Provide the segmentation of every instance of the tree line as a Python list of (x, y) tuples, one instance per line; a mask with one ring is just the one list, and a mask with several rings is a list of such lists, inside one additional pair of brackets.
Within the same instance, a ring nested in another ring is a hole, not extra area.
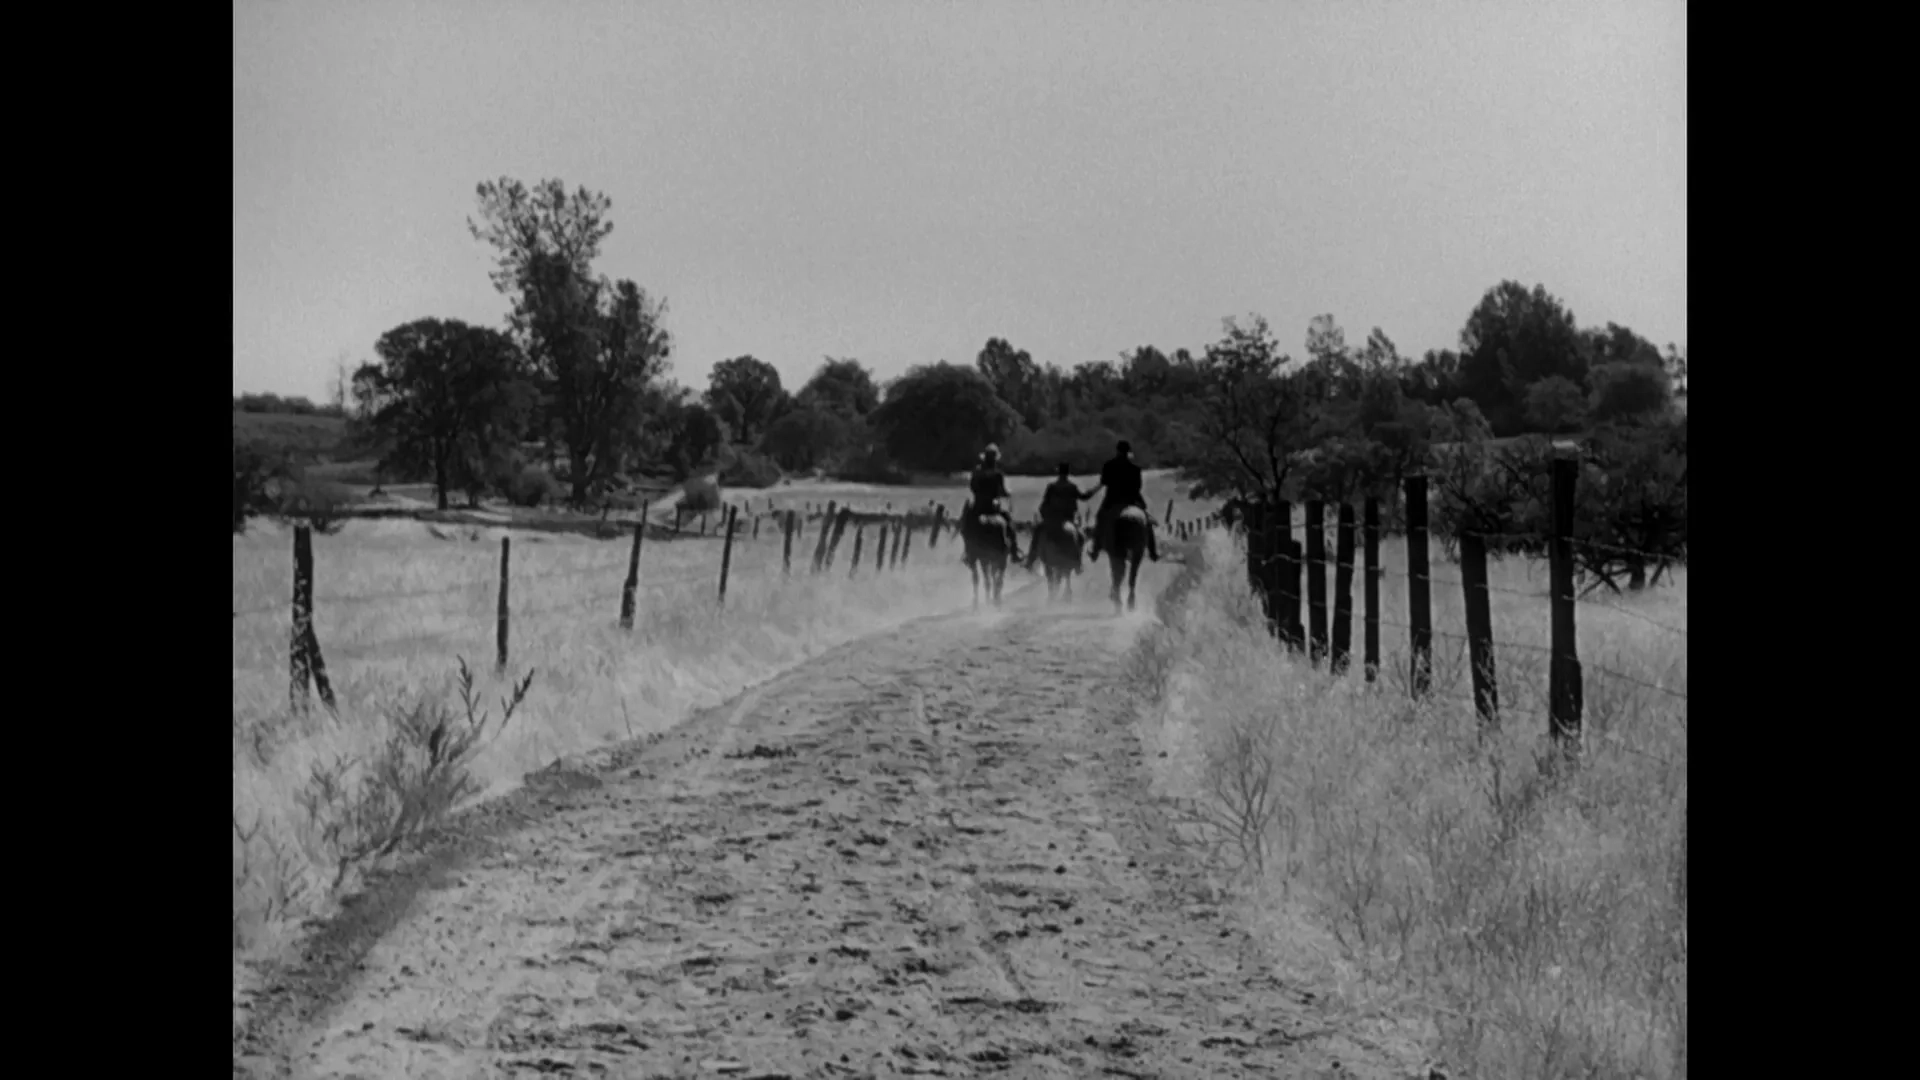
[(675, 345), (666, 327), (666, 302), (629, 279), (610, 279), (594, 267), (612, 224), (607, 196), (547, 179), (532, 187), (505, 178), (480, 184), (469, 230), (495, 255), (491, 281), (510, 305), (502, 327), (428, 317), (391, 328), (373, 345), (377, 359), (353, 371), (346, 411), (353, 442), (376, 458), (385, 476), (432, 481), (440, 504), (498, 494), (524, 506), (561, 498), (580, 505), (639, 476), (674, 481), (713, 472), (724, 485), (764, 487), (791, 473), (880, 482), (967, 469), (987, 442), (998, 443), (1009, 472), (1048, 475), (1062, 462), (1079, 474), (1094, 472), (1120, 438), (1130, 440), (1143, 466), (1178, 468), (1198, 495), (1289, 498), (1305, 486), (1344, 497), (1427, 460), (1432, 444), (1471, 444), (1532, 434), (1585, 437), (1596, 445), (1685, 435), (1686, 353), (1669, 344), (1664, 352), (1625, 326), (1583, 327), (1545, 288), (1505, 280), (1485, 293), (1460, 330), (1458, 346), (1409, 359), (1377, 328), (1356, 348), (1330, 315), (1311, 320), (1300, 361), (1283, 351), (1263, 318), (1224, 321), (1222, 337), (1195, 353), (1143, 345), (1117, 357), (1061, 369), (996, 336), (967, 364), (921, 364), (882, 386), (858, 359), (827, 357), (799, 390), (788, 392), (774, 366), (749, 354), (714, 363), (703, 391), (680, 385), (666, 375)]

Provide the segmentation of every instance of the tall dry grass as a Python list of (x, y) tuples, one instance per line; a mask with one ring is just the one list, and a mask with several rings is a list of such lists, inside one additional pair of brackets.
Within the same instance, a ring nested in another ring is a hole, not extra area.
[[(269, 949), (302, 919), (323, 911), (374, 859), (465, 801), (505, 790), (558, 758), (660, 730), (816, 654), (863, 635), (970, 602), (971, 588), (950, 535), (930, 553), (920, 532), (906, 566), (875, 577), (871, 529), (857, 574), (849, 581), (850, 530), (830, 574), (809, 576), (814, 534), (795, 544), (793, 578), (783, 578), (778, 532), (763, 527), (759, 541), (736, 540), (725, 608), (715, 603), (721, 548), (717, 539), (645, 543), (636, 624), (630, 633), (617, 626), (629, 544), (547, 534), (516, 533), (512, 543), (510, 667), (503, 676), (493, 666), (500, 533), (494, 530), (355, 520), (338, 535), (315, 537), (315, 626), (338, 701), (337, 716), (317, 706), (293, 716), (288, 701), (288, 629), (292, 571), (290, 533), (264, 524), (234, 542), (233, 706), (233, 915), (235, 960)], [(459, 658), (470, 664), (473, 681), (464, 701), (458, 681)], [(504, 708), (529, 670), (534, 678), (509, 716)]]
[[(1686, 574), (1646, 593), (1577, 612), (1588, 740), (1578, 769), (1545, 771), (1545, 654), (1519, 647), (1495, 650), (1504, 723), (1483, 739), (1473, 707), (1462, 644), (1437, 639), (1434, 694), (1417, 706), (1408, 699), (1406, 631), (1383, 628), (1384, 671), (1371, 687), (1356, 672), (1339, 679), (1286, 656), (1266, 634), (1236, 540), (1220, 531), (1207, 536), (1200, 566), (1172, 589), (1160, 625), (1139, 645), (1137, 671), (1151, 702), (1144, 721), (1161, 794), (1176, 801), (1184, 835), (1206, 849), (1289, 975), (1334, 989), (1356, 1029), (1405, 1054), (1436, 1054), (1471, 1077), (1686, 1076), (1686, 700), (1598, 674), (1599, 666), (1685, 694)], [(1490, 566), (1496, 639), (1536, 647), (1549, 641), (1545, 566), (1506, 560)], [(1382, 618), (1407, 622), (1404, 542), (1383, 543)], [(1461, 591), (1435, 581), (1434, 624), (1437, 632), (1465, 634)], [(1436, 564), (1434, 577), (1458, 581), (1457, 567)]]

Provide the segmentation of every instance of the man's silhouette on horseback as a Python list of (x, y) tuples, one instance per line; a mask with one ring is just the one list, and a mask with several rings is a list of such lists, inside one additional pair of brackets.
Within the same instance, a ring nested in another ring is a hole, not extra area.
[(1057, 478), (1045, 490), (1039, 512), (1041, 525), (1026, 561), (1026, 568), (1031, 569), (1039, 557), (1041, 533), (1050, 533), (1075, 550), (1077, 560), (1079, 536), (1071, 521), (1077, 513), (1079, 503), (1091, 497), (1093, 492), (1081, 493), (1069, 477), (1070, 468), (1067, 463), (1060, 463)]
[(1148, 514), (1147, 544), (1149, 557), (1155, 561), (1159, 560), (1150, 513), (1144, 500), (1142, 470), (1131, 458), (1130, 442), (1122, 440), (1117, 443), (1115, 456), (1102, 466), (1100, 484), (1083, 498), (1104, 490), (1106, 494), (1098, 510), (1091, 558), (1097, 559), (1103, 549), (1111, 544), (1114, 517), (1123, 509), (1130, 506), (1137, 507)]
[[(1010, 561), (1018, 562), (1021, 557), (1018, 551), (1016, 535), (1011, 517), (1011, 493), (1007, 490), (1005, 476), (998, 467), (998, 447), (990, 444), (982, 453), (978, 467), (973, 472), (970, 479), (969, 517), (962, 525), (971, 532), (979, 527), (981, 517), (993, 514), (1002, 514), (1002, 526), (1005, 531), (1007, 549)], [(1005, 506), (1000, 505), (1002, 500), (1007, 501)]]

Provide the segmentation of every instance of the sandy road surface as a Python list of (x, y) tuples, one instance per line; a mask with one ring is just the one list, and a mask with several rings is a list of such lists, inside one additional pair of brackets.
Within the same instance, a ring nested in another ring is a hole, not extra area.
[(370, 898), (356, 925), (317, 947), (310, 970), (282, 991), (237, 1074), (327, 1077), (611, 1076), (1390, 1076), (1320, 1021), (1310, 995), (1272, 980), (1246, 935), (1194, 884), (1199, 878), (1149, 804), (1139, 741), (1117, 679), (1123, 651), (1149, 616), (1112, 617), (1102, 605), (1048, 611), (1026, 594), (1001, 614), (930, 620), (825, 656), (591, 773), (561, 774), (496, 825)]

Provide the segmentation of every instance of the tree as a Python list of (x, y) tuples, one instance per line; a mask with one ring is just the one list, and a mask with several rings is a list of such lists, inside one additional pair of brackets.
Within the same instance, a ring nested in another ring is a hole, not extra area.
[(1669, 378), (1665, 366), (1659, 363), (1620, 362), (1600, 365), (1592, 370), (1590, 380), (1592, 384), (1590, 414), (1594, 420), (1602, 422), (1629, 421), (1658, 415), (1667, 411), (1673, 396)]
[(530, 190), (517, 181), (505, 178), (478, 185), (480, 222), (468, 221), (473, 235), (496, 250), (496, 267), (491, 276), (497, 288), (515, 301), (509, 322), (531, 361), (543, 394), (544, 428), (567, 446), (573, 501), (584, 503), (592, 486), (616, 471), (628, 437), (639, 429), (640, 412), (649, 385), (663, 375), (672, 343), (662, 324), (666, 307), (631, 281), (593, 277), (592, 262), (613, 226), (606, 219), (611, 200), (581, 187), (569, 196), (561, 180), (546, 180)]
[(1206, 381), (1194, 459), (1181, 468), (1182, 478), (1192, 484), (1190, 497), (1203, 498), (1231, 494), (1267, 502), (1287, 497), (1287, 486), (1311, 441), (1317, 387), (1314, 380), (1284, 370), (1292, 359), (1281, 353), (1265, 319), (1256, 314), (1245, 327), (1233, 319), (1223, 320), (1224, 338), (1208, 347), (1201, 366)]
[(750, 355), (744, 355), (714, 364), (707, 396), (708, 404), (730, 427), (735, 442), (754, 444), (789, 403), (778, 372), (773, 366)]
[(1030, 429), (1036, 430), (1046, 424), (1048, 403), (1045, 399), (1045, 386), (1040, 369), (1025, 350), (1016, 350), (1004, 339), (991, 337), (976, 358), (976, 368), (1000, 399), (1008, 405)]
[(1556, 374), (1582, 386), (1586, 384), (1586, 353), (1572, 313), (1538, 284), (1530, 291), (1515, 281), (1504, 281), (1487, 292), (1469, 316), (1460, 334), (1459, 391), (1476, 401), (1498, 436), (1517, 434), (1524, 426), (1523, 403), (1526, 387)]
[(438, 509), (448, 508), (448, 493), (460, 479), (461, 462), (485, 456), (495, 447), (517, 439), (531, 400), (522, 355), (510, 338), (498, 331), (453, 320), (426, 318), (404, 324), (383, 334), (374, 348), (381, 362), (363, 366), (355, 376), (356, 396), (373, 406), (371, 422), (387, 449), (382, 468), (425, 471), (433, 479)]
[(653, 453), (668, 465), (676, 480), (683, 480), (692, 473), (715, 460), (729, 433), (721, 419), (688, 389), (674, 386), (663, 393), (647, 427), (654, 437)]
[(796, 396), (795, 401), (799, 407), (825, 410), (846, 419), (863, 418), (875, 410), (880, 402), (880, 394), (870, 372), (857, 360), (849, 358), (836, 359), (829, 356)]
[(811, 470), (834, 460), (849, 448), (853, 421), (821, 407), (796, 407), (782, 415), (769, 426), (761, 442), (762, 449), (784, 469), (795, 471)]
[(932, 366), (915, 366), (888, 388), (886, 399), (869, 417), (890, 456), (908, 468), (953, 473), (971, 467), (985, 443), (1005, 440), (1016, 430), (1021, 419), (977, 370), (943, 362)]
[(1533, 430), (1550, 434), (1569, 434), (1579, 431), (1585, 423), (1588, 408), (1586, 397), (1579, 386), (1564, 376), (1552, 376), (1535, 383), (1527, 389), (1524, 402), (1524, 416), (1527, 423)]

